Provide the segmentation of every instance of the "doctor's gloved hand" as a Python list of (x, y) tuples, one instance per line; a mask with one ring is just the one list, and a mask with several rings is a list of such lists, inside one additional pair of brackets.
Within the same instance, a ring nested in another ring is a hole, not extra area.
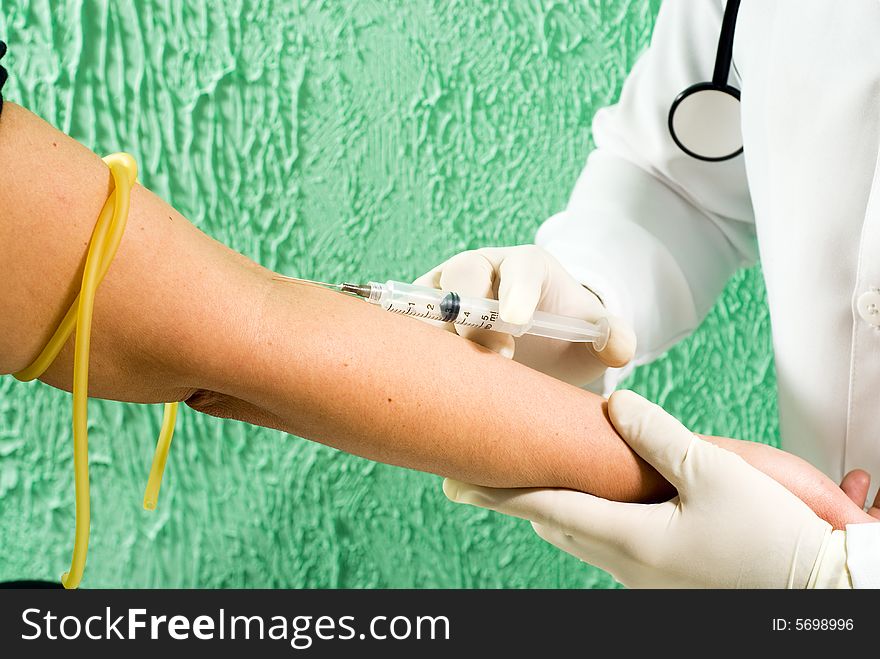
[[(414, 284), (455, 291), (464, 296), (485, 297), (499, 300), (501, 320), (515, 324), (526, 324), (537, 310), (579, 318), (592, 322), (607, 316), (604, 306), (597, 296), (574, 279), (555, 258), (537, 246), (523, 245), (514, 247), (485, 248), (459, 253), (416, 280)], [(627, 323), (617, 317), (608, 317), (611, 329), (607, 346), (600, 352), (596, 352), (589, 343), (570, 343), (529, 335), (517, 338), (501, 333), (447, 324), (446, 328), (505, 356), (571, 384), (581, 386), (599, 378), (607, 367), (621, 367), (632, 359), (635, 349), (635, 335)]]
[(531, 520), (538, 535), (559, 548), (605, 570), (628, 587), (803, 588), (826, 587), (851, 587), (846, 561), (846, 531), (835, 531), (794, 494), (735, 454), (697, 437), (662, 409), (628, 390), (613, 393), (608, 404), (610, 419), (626, 442), (675, 486), (679, 495), (666, 502), (654, 504), (617, 503), (574, 491), (545, 489), (507, 490), (484, 488), (447, 480), (443, 489), (451, 500), (475, 505)]

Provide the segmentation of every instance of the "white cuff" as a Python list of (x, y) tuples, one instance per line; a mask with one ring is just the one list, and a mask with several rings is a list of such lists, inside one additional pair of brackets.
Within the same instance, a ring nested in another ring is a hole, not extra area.
[(880, 523), (862, 523), (858, 524), (847, 524), (846, 531), (847, 564), (854, 588), (880, 588)]

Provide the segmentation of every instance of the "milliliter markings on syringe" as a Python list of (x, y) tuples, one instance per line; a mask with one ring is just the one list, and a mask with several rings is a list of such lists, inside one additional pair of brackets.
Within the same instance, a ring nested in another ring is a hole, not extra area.
[[(437, 311), (435, 304), (431, 303), (426, 304), (422, 311), (415, 302), (409, 302), (406, 303), (406, 307), (401, 307), (392, 303), (385, 308), (390, 312), (411, 317), (440, 321), (444, 321), (442, 314)], [(462, 311), (460, 315), (454, 320), (445, 322), (453, 322), (455, 324), (480, 329), (485, 329), (490, 330), (498, 320), (499, 313), (493, 311), (481, 316), (479, 321), (470, 320), (471, 311)]]
[(477, 322), (470, 320), (471, 311), (462, 311), (462, 312), (458, 320), (454, 321), (457, 324), (474, 328), (490, 330), (496, 325), (499, 317), (499, 312), (491, 311), (487, 314), (481, 315), (479, 325)]
[(387, 307), (386, 310), (397, 314), (413, 317), (436, 320), (440, 320), (439, 314), (435, 313), (433, 304), (428, 304), (425, 311), (417, 310), (415, 302), (409, 302), (406, 308), (404, 308), (394, 305)]

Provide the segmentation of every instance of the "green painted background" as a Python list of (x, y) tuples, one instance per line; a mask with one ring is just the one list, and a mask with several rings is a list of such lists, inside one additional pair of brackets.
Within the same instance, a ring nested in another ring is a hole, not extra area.
[[(0, 35), (9, 42), (7, 94), (100, 153), (126, 149), (137, 156), (143, 180), (210, 234), (271, 268), (304, 276), (339, 280), (345, 276), (412, 278), (462, 248), (529, 242), (541, 221), (562, 208), (591, 146), (590, 121), (596, 109), (615, 100), (627, 72), (649, 40), (658, 0), (357, 1), (169, 2), (160, 1), (0, 0)], [(189, 409), (181, 415), (158, 511), (149, 514), (139, 507), (162, 408), (93, 401), (91, 406), (92, 546), (84, 586), (255, 587), (576, 587), (613, 585), (611, 578), (540, 542), (527, 524), (446, 502), (437, 477), (366, 462), (274, 431), (199, 416)], [(764, 441), (776, 441), (775, 385), (763, 288), (757, 270), (738, 274), (697, 335), (633, 378), (632, 386), (665, 406), (696, 430)], [(57, 578), (68, 564), (74, 526), (69, 396), (38, 383), (24, 385), (4, 376), (0, 381), (0, 578)]]

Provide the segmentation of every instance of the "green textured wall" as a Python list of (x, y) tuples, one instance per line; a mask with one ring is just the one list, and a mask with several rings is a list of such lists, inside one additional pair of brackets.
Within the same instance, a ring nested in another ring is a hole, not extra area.
[[(0, 0), (0, 35), (9, 41), (7, 97), (26, 106), (100, 153), (126, 149), (138, 157), (143, 180), (210, 234), (270, 267), (305, 276), (340, 280), (345, 274), (410, 279), (462, 248), (529, 242), (539, 222), (562, 207), (591, 146), (590, 120), (597, 108), (615, 101), (626, 73), (648, 41), (658, 2), (641, 0), (378, 1), (218, 2)], [(374, 464), (273, 431), (182, 412), (158, 511), (139, 508), (162, 409), (96, 401), (91, 404), (92, 546), (84, 586), (275, 587), (609, 587), (613, 580), (542, 543), (524, 523), (446, 502), (437, 477)], [(764, 294), (757, 270), (737, 275), (699, 333), (632, 379), (632, 385), (700, 431), (775, 442), (775, 388)], [(38, 383), (24, 385), (4, 376), (0, 381), (0, 578), (57, 578), (67, 566), (72, 542), (73, 506), (69, 396)]]

